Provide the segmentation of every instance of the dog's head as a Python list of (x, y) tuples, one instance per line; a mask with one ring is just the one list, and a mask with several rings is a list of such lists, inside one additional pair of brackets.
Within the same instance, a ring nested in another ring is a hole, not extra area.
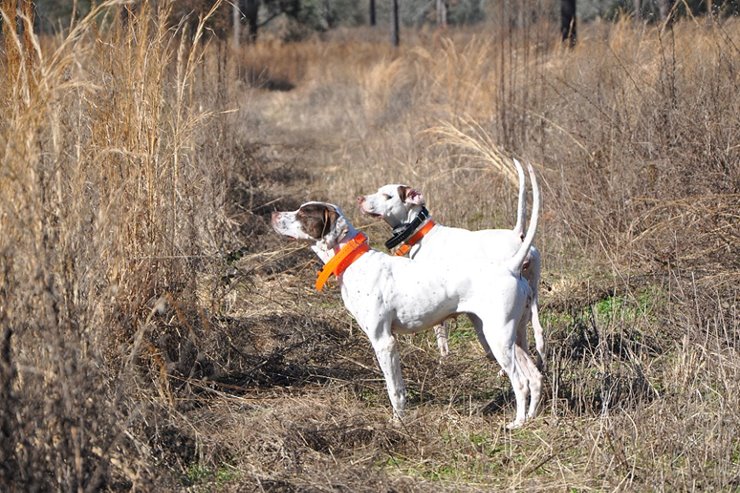
[(272, 213), (271, 223), (274, 230), (281, 235), (296, 239), (315, 242), (315, 246), (327, 251), (332, 249), (346, 236), (353, 231), (353, 227), (345, 217), (338, 206), (332, 204), (320, 202), (306, 202), (295, 211), (277, 212)]
[(382, 218), (392, 227), (396, 227), (403, 223), (411, 221), (413, 218), (425, 204), (424, 196), (418, 191), (409, 186), (397, 184), (389, 184), (379, 188), (377, 192), (373, 194), (358, 197), (358, 204), (362, 212), (369, 215)]

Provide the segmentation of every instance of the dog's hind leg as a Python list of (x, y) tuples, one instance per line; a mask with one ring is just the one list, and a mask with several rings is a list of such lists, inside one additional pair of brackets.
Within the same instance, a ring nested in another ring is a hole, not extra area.
[(447, 326), (448, 321), (446, 321), (434, 327), (434, 332), (436, 337), (438, 349), (439, 349), (441, 357), (447, 357), (449, 354), (448, 338), (449, 330)]
[(534, 361), (525, 348), (517, 345), (515, 349), (516, 363), (521, 374), (525, 377), (528, 389), (530, 399), (529, 406), (527, 413), (527, 419), (531, 419), (536, 416), (541, 396), (542, 380), (542, 375), (539, 371)]
[(526, 403), (530, 388), (526, 377), (522, 372), (522, 368), (517, 364), (516, 321), (507, 318), (502, 312), (481, 316), (483, 324), (483, 334), (493, 355), (509, 378), (515, 395), (516, 405), (516, 413), (515, 420), (507, 424), (507, 429), (514, 429), (522, 426), (526, 418)]
[(546, 361), (545, 344), (542, 326), (539, 319), (538, 306), (538, 299), (537, 294), (535, 291), (531, 307), (531, 319), (535, 340), (536, 348), (542, 369), (546, 369)]
[(538, 305), (539, 301), (538, 295), (541, 273), (541, 257), (539, 252), (535, 247), (531, 247), (530, 252), (526, 266), (522, 272), (528, 283), (532, 292), (530, 314), (534, 335), (536, 348), (542, 369), (545, 367), (546, 361), (544, 331), (539, 319)]

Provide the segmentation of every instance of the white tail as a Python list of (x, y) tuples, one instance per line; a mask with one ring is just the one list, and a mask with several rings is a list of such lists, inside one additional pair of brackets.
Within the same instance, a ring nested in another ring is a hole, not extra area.
[(524, 170), (520, 162), (516, 158), (512, 158), (517, 169), (519, 184), (519, 188), (518, 203), (516, 224), (513, 230), (519, 237), (523, 237), (526, 222), (525, 218), (526, 208), (526, 187)]
[(526, 163), (532, 185), (533, 196), (532, 213), (529, 226), (525, 237), (521, 246), (510, 260), (508, 266), (512, 272), (520, 272), (524, 261), (528, 253), (534, 238), (538, 221), (540, 202), (539, 186), (533, 169), (530, 163)]

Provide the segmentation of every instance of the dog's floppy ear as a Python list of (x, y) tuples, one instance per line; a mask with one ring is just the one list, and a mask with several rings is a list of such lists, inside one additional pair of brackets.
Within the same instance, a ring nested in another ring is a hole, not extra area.
[(324, 242), (327, 249), (331, 249), (335, 247), (342, 238), (346, 235), (349, 230), (348, 224), (342, 213), (333, 207), (327, 205), (324, 209), (324, 223), (322, 235), (322, 241)]
[(417, 190), (407, 186), (399, 186), (398, 190), (399, 196), (402, 202), (413, 205), (425, 205), (425, 200), (422, 194)]
[(322, 232), (321, 236), (323, 237), (330, 232), (333, 227), (336, 220), (337, 212), (327, 206), (323, 210), (323, 221)]

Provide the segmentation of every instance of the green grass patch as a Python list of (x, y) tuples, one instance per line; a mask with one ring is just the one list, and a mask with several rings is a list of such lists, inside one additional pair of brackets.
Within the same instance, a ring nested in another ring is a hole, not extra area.
[(621, 295), (609, 296), (597, 302), (593, 305), (593, 310), (599, 320), (607, 322), (615, 321), (634, 322), (642, 318), (646, 318), (650, 319), (659, 304), (665, 303), (665, 293), (656, 287), (652, 286), (644, 289), (638, 292), (633, 296)]
[(226, 464), (222, 464), (215, 468), (210, 466), (199, 463), (194, 463), (189, 466), (185, 472), (184, 482), (186, 486), (194, 487), (194, 491), (211, 491), (215, 488), (217, 490), (229, 484), (240, 480), (240, 474), (238, 470), (232, 466)]
[(456, 327), (450, 330), (448, 337), (448, 342), (450, 347), (457, 348), (467, 345), (472, 341), (477, 341), (477, 335), (472, 323), (467, 316), (461, 316), (457, 318)]

